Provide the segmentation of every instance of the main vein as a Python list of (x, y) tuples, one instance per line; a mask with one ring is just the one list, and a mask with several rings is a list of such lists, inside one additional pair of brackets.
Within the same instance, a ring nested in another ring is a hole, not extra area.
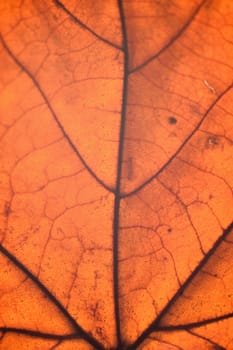
[(122, 340), (121, 333), (119, 299), (119, 254), (118, 250), (119, 242), (119, 230), (120, 210), (121, 188), (122, 166), (124, 145), (124, 141), (126, 118), (127, 92), (128, 86), (128, 78), (129, 74), (128, 63), (128, 52), (127, 39), (126, 26), (124, 12), (122, 2), (121, 0), (118, 0), (118, 4), (119, 10), (122, 29), (123, 44), (124, 58), (124, 71), (122, 99), (121, 119), (120, 126), (119, 143), (117, 165), (117, 171), (116, 186), (114, 208), (113, 231), (113, 270), (114, 292), (114, 304), (115, 310), (116, 330), (118, 349), (122, 349)]

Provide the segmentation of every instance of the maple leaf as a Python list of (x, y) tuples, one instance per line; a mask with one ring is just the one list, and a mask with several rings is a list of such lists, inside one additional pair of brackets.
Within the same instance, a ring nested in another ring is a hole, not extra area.
[(9, 0), (1, 4), (0, 99), (0, 302), (0, 349), (87, 350), (113, 350), (233, 349), (232, 330), (233, 275), (232, 271), (233, 215), (232, 90), (232, 33), (233, 5), (227, 1), (118, 1), (21, 1)]

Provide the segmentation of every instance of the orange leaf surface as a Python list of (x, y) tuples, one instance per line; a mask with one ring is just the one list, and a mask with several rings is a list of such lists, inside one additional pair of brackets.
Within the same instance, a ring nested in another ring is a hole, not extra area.
[(232, 271), (233, 241), (233, 151), (233, 90), (233, 3), (226, 0), (183, 0), (165, 1), (137, 0), (85, 1), (65, 0), (33, 1), (7, 0), (1, 2), (0, 42), (0, 346), (0, 350), (75, 350), (152, 350), (233, 349), (233, 275)]

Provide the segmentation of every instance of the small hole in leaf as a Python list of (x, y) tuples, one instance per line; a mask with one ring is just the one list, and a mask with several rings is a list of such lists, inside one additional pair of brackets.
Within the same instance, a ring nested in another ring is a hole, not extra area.
[(176, 124), (177, 123), (177, 119), (176, 118), (171, 116), (171, 117), (168, 118), (168, 122), (171, 124)]
[(206, 143), (207, 148), (213, 148), (218, 145), (219, 145), (219, 141), (218, 137), (214, 136), (210, 136), (212, 137), (208, 137)]

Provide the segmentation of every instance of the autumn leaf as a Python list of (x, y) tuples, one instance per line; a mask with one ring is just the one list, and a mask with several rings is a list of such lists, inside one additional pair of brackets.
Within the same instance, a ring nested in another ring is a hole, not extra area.
[(8, 0), (1, 2), (0, 93), (0, 350), (74, 350), (108, 349), (117, 350), (152, 350), (233, 349), (233, 278), (232, 267), (233, 245), (233, 154), (232, 150), (233, 130), (232, 80), (233, 76), (233, 3), (225, 0), (128, 1)]

